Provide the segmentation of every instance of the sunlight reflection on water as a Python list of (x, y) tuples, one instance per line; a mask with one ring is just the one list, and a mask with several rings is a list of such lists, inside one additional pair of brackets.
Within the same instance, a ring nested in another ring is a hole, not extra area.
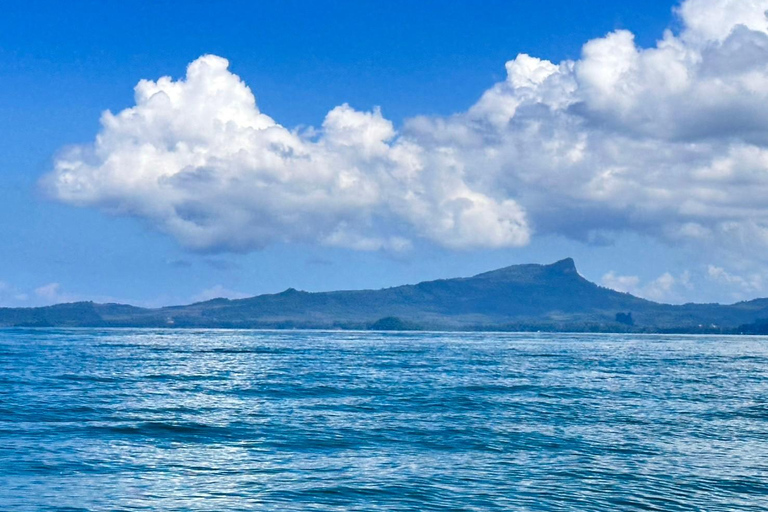
[(768, 338), (687, 336), (307, 332), (0, 329), (0, 507), (4, 510), (566, 510), (768, 510)]

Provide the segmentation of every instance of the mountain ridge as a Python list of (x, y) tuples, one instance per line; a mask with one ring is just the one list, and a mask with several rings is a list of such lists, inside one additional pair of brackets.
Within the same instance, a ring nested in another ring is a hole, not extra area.
[(79, 302), (34, 308), (0, 308), (0, 326), (11, 327), (181, 327), (365, 329), (396, 328), (462, 330), (524, 330), (627, 332), (753, 332), (768, 319), (768, 299), (756, 299), (728, 305), (691, 303), (680, 305), (662, 304), (597, 285), (580, 275), (572, 258), (566, 258), (547, 265), (535, 264), (512, 265), (466, 277), (441, 279), (378, 289), (308, 292), (289, 288), (281, 292), (238, 299), (217, 298), (196, 303), (158, 308), (143, 308), (124, 304)]

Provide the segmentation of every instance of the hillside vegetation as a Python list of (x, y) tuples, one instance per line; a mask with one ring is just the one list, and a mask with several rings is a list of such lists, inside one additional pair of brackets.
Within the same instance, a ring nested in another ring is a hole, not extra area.
[(60, 327), (189, 327), (258, 328), (329, 328), (399, 330), (422, 329), (473, 330), (519, 330), (639, 332), (753, 332), (766, 324), (763, 319), (768, 318), (768, 298), (730, 305), (708, 304), (669, 305), (657, 303), (598, 286), (579, 275), (572, 259), (568, 258), (549, 265), (515, 265), (466, 278), (445, 279), (378, 290), (341, 291), (313, 293), (289, 289), (283, 292), (236, 300), (218, 299), (182, 306), (149, 309), (117, 304), (75, 303), (36, 308), (0, 308), (0, 326)]

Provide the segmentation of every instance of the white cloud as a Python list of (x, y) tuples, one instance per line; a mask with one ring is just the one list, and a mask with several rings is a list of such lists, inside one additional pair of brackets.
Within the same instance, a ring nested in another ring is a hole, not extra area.
[(228, 289), (222, 285), (219, 284), (207, 289), (192, 297), (190, 302), (202, 302), (217, 298), (240, 299), (252, 296), (248, 294)]
[(72, 302), (79, 300), (78, 298), (62, 291), (60, 283), (56, 282), (53, 282), (46, 284), (39, 287), (34, 290), (34, 295), (45, 304)]
[(112, 213), (139, 216), (191, 248), (246, 251), (279, 241), (307, 241), (366, 250), (382, 249), (403, 250), (411, 243), (402, 234), (424, 237), (449, 247), (497, 247), (527, 244), (529, 231), (523, 211), (513, 200), (485, 193), (464, 178), (461, 164), (449, 150), (427, 154), (426, 149), (396, 134), (392, 123), (384, 118), (378, 109), (363, 113), (343, 104), (328, 113), (317, 138), (286, 129), (259, 111), (249, 87), (228, 70), (227, 60), (208, 54), (189, 64), (186, 79), (175, 81), (166, 76), (155, 82), (143, 80), (136, 86), (136, 106), (115, 115), (107, 111), (102, 118), (102, 130), (93, 146), (72, 147), (58, 158), (46, 184), (58, 199), (77, 205), (98, 207)]
[(610, 271), (603, 276), (600, 283), (605, 287), (621, 292), (634, 294), (638, 288), (641, 279), (637, 276), (627, 276), (617, 275), (615, 271)]
[[(638, 48), (631, 32), (620, 30), (584, 44), (581, 60), (555, 63), (522, 54), (506, 64), (507, 79), (491, 87), (470, 110), (448, 117), (417, 117), (407, 120), (399, 132), (377, 109), (363, 113), (343, 104), (329, 112), (320, 130), (290, 131), (259, 111), (249, 87), (228, 70), (228, 61), (208, 54), (189, 65), (185, 80), (141, 81), (136, 88), (136, 106), (116, 114), (105, 112), (96, 142), (61, 153), (45, 183), (55, 198), (71, 204), (97, 207), (110, 213), (140, 217), (192, 249), (247, 251), (275, 242), (310, 242), (368, 250), (405, 250), (419, 237), (449, 248), (507, 247), (527, 244), (533, 231), (590, 240), (601, 232), (637, 232), (671, 242), (730, 248), (752, 258), (768, 245), (768, 30), (768, 0), (686, 0), (677, 11), (683, 24), (679, 35), (667, 31), (653, 48)], [(661, 295), (667, 285), (663, 279), (654, 288)]]
[(768, 32), (768, 21), (764, 15), (768, 8), (764, 2), (759, 0), (686, 0), (680, 7), (678, 11), (686, 26), (685, 37), (698, 42), (713, 40), (717, 41), (726, 38), (735, 26), (742, 25), (759, 32)]
[(763, 291), (764, 287), (764, 277), (759, 273), (754, 273), (747, 276), (743, 276), (731, 273), (720, 267), (713, 265), (708, 265), (707, 270), (708, 278), (713, 281), (737, 289), (733, 296), (741, 297), (745, 294), (751, 294)]
[(673, 287), (676, 283), (676, 279), (668, 272), (666, 272), (648, 284), (642, 292), (644, 297), (652, 300), (659, 301), (668, 300), (672, 291)]
[(602, 286), (658, 302), (682, 302), (682, 291), (693, 289), (690, 272), (686, 271), (676, 277), (667, 271), (652, 281), (642, 284), (639, 276), (629, 276), (619, 275), (614, 271), (610, 271), (601, 278)]
[(29, 299), (28, 294), (24, 293), (14, 286), (4, 281), (0, 281), (0, 307), (10, 307), (25, 303)]
[(53, 282), (39, 287), (34, 290), (35, 294), (39, 297), (48, 300), (55, 300), (59, 296), (60, 290), (60, 283)]
[(65, 291), (60, 283), (52, 282), (30, 289), (20, 287), (0, 280), (0, 307), (37, 307), (63, 303), (68, 303), (89, 300), (99, 303), (114, 303), (131, 304), (144, 307), (160, 307), (172, 304), (177, 304), (184, 301), (181, 297), (160, 297), (149, 300), (139, 300), (123, 297), (118, 297), (102, 295), (82, 295), (78, 293), (72, 293)]

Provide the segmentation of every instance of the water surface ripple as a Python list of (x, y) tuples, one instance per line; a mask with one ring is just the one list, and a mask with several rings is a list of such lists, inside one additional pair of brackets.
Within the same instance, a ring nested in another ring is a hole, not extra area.
[(0, 511), (222, 511), (226, 510), (549, 511), (721, 511), (768, 510), (768, 338), (609, 335), (393, 333), (55, 329), (0, 329)]

